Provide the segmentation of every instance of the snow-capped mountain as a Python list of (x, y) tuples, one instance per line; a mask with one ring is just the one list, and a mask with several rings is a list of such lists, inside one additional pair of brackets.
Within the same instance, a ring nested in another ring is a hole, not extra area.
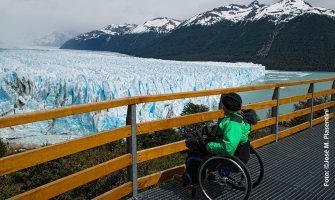
[[(159, 18), (148, 21), (141, 25), (135, 27), (119, 37), (101, 37), (97, 34), (93, 37), (86, 37), (69, 40), (60, 48), (69, 49), (74, 49), (110, 51), (143, 57), (178, 60), (191, 60), (222, 61), (231, 62), (244, 61), (261, 63), (272, 69), (284, 69), (293, 68), (301, 70), (331, 70), (335, 65), (334, 55), (335, 35), (335, 11), (324, 8), (314, 7), (302, 0), (284, 0), (270, 5), (262, 5), (256, 0), (247, 5), (239, 5), (233, 4), (216, 8), (212, 10), (194, 16), (184, 21), (174, 20), (166, 18)], [(93, 38), (88, 40), (85, 38)]]
[(127, 24), (119, 25), (111, 24), (113, 25), (108, 25), (108, 26), (104, 28), (99, 30), (95, 30), (87, 33), (81, 34), (75, 37), (74, 39), (77, 40), (87, 40), (97, 38), (104, 35), (104, 36), (108, 36), (121, 35), (131, 32), (137, 25), (133, 24)]
[(138, 34), (151, 32), (162, 33), (170, 33), (175, 29), (187, 26), (196, 25), (209, 26), (222, 21), (229, 21), (234, 23), (245, 22), (251, 22), (266, 18), (270, 21), (276, 23), (287, 22), (298, 16), (306, 14), (313, 14), (326, 15), (331, 17), (335, 17), (335, 11), (329, 9), (314, 7), (302, 0), (283, 0), (277, 3), (270, 5), (261, 4), (256, 0), (247, 5), (242, 5), (232, 4), (216, 8), (210, 11), (204, 12), (186, 20), (181, 20), (171, 19), (166, 17), (150, 20), (141, 25), (130, 24), (118, 25), (110, 25), (102, 29), (82, 34), (74, 38), (74, 40), (87, 40), (97, 38), (101, 36), (108, 36), (128, 34)]
[(171, 19), (165, 17), (163, 18), (158, 18), (151, 20), (147, 21), (143, 24), (141, 25), (131, 24), (117, 25), (113, 24), (99, 30), (96, 30), (82, 34), (74, 38), (74, 40), (88, 40), (98, 38), (102, 36), (111, 36), (129, 34), (138, 34), (150, 32), (163, 33), (167, 33), (171, 31), (180, 25), (182, 21)]
[(33, 44), (35, 45), (42, 46), (51, 46), (60, 47), (63, 43), (72, 38), (78, 34), (77, 32), (72, 31), (56, 32), (56, 31), (49, 34), (39, 38), (33, 40)]
[(227, 6), (220, 7), (204, 13), (199, 14), (185, 21), (182, 26), (199, 25), (209, 26), (221, 21), (225, 20), (235, 22), (239, 22), (245, 20), (251, 13), (260, 8), (264, 6), (265, 5), (260, 5), (258, 1), (254, 1), (248, 6), (232, 4)]
[(232, 4), (227, 6), (220, 7), (204, 13), (199, 14), (185, 21), (182, 25), (183, 26), (198, 25), (209, 26), (224, 20), (229, 21), (236, 23), (244, 21), (256, 21), (261, 19), (266, 18), (275, 23), (287, 22), (295, 17), (303, 15), (307, 13), (312, 13), (322, 15), (327, 15), (331, 17), (335, 17), (335, 12), (329, 9), (314, 7), (302, 0), (283, 0), (279, 2), (272, 5), (265, 5), (261, 4), (256, 0), (247, 6), (241, 5)]
[(335, 17), (335, 12), (332, 10), (323, 8), (313, 7), (309, 4), (302, 0), (283, 0), (279, 2), (272, 5), (266, 6), (261, 7), (256, 10), (253, 16), (252, 16), (247, 20), (256, 21), (263, 18), (267, 18), (274, 22), (275, 23), (287, 22), (298, 16), (299, 16), (310, 13), (322, 15), (326, 15), (331, 17)]
[(142, 25), (137, 26), (136, 28), (131, 31), (131, 33), (141, 33), (152, 32), (163, 33), (167, 33), (173, 30), (177, 27), (182, 23), (182, 21), (168, 18), (166, 17), (162, 18), (158, 18), (151, 20), (147, 21)]

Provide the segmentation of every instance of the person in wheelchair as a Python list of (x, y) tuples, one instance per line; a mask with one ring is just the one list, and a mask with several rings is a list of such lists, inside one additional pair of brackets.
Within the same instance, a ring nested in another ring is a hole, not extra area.
[(209, 153), (216, 154), (222, 156), (231, 156), (235, 155), (239, 158), (246, 164), (249, 158), (249, 147), (250, 149), (249, 135), (251, 131), (251, 125), (245, 118), (243, 111), (241, 111), (242, 103), (242, 99), (238, 94), (234, 93), (230, 93), (225, 95), (221, 95), (221, 97), (219, 105), (219, 109), (223, 109), (225, 116), (221, 121), (218, 126), (215, 136), (215, 141), (209, 142), (206, 146), (206, 148)]
[(192, 191), (192, 197), (195, 192), (195, 186), (197, 183), (197, 179), (198, 169), (201, 162), (206, 156), (213, 154), (223, 156), (237, 156), (240, 160), (246, 164), (249, 158), (249, 152), (250, 144), (248, 136), (251, 131), (251, 125), (245, 118), (245, 114), (241, 110), (242, 104), (242, 100), (240, 96), (236, 93), (228, 93), (230, 94), (225, 94), (220, 97), (219, 109), (223, 109), (225, 116), (223, 119), (219, 119), (218, 125), (214, 127), (210, 135), (214, 135), (214, 139), (204, 145), (202, 152), (198, 151), (190, 151), (186, 160), (186, 172), (182, 175), (175, 174), (173, 178), (177, 182), (183, 184), (183, 186)]

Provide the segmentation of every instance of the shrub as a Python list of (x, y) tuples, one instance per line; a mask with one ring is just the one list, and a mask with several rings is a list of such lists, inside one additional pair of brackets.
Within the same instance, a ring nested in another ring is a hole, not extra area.
[(7, 148), (5, 143), (1, 140), (1, 137), (0, 139), (0, 157), (1, 157), (5, 156)]
[[(301, 124), (305, 122), (306, 122), (306, 116), (301, 116), (296, 118), (295, 118), (289, 121), (288, 124), (291, 127)], [(325, 103), (330, 101), (330, 96), (329, 95), (320, 97), (314, 99), (314, 106), (317, 105)], [(298, 103), (294, 104), (294, 111), (300, 110), (308, 107), (308, 102), (306, 101), (299, 101)], [(324, 110), (320, 110), (313, 113), (313, 119), (320, 117), (324, 115)]]
[[(181, 114), (181, 116), (183, 116), (197, 113), (204, 112), (208, 112), (209, 110), (209, 108), (205, 105), (200, 105), (194, 104), (190, 102), (186, 104)], [(183, 126), (179, 128), (179, 131), (184, 135), (188, 133), (193, 132), (201, 128), (202, 126), (211, 124), (213, 122), (203, 122), (201, 123), (195, 124), (187, 126)]]

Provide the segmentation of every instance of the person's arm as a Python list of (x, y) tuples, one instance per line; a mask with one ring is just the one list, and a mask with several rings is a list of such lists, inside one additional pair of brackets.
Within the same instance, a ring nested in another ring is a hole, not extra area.
[(224, 156), (233, 156), (238, 145), (240, 141), (240, 139), (242, 135), (242, 127), (241, 129), (240, 123), (232, 121), (225, 123), (225, 125), (221, 124), (220, 124), (218, 132), (219, 131), (224, 131), (222, 141), (218, 142), (212, 142), (208, 143), (206, 147), (208, 152), (215, 154), (218, 154)]

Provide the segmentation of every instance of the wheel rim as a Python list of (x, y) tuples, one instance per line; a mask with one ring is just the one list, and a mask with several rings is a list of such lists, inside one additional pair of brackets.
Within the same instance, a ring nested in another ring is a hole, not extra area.
[(252, 188), (254, 188), (258, 186), (261, 182), (263, 178), (264, 174), (264, 166), (260, 156), (256, 150), (255, 150), (251, 147), (249, 160), (247, 164), (247, 168), (249, 172), (252, 184)]
[[(224, 197), (228, 198), (239, 199), (246, 199), (249, 197), (251, 188), (251, 182), (250, 177), (247, 170), (246, 171), (245, 165), (240, 163), (235, 159), (224, 157), (215, 156), (208, 159), (204, 160), (199, 169), (198, 178), (199, 186), (202, 193), (207, 199), (224, 199)], [(217, 165), (218, 164), (215, 162), (222, 163)], [(214, 167), (217, 169), (213, 171)], [(240, 178), (243, 177), (243, 179)]]

